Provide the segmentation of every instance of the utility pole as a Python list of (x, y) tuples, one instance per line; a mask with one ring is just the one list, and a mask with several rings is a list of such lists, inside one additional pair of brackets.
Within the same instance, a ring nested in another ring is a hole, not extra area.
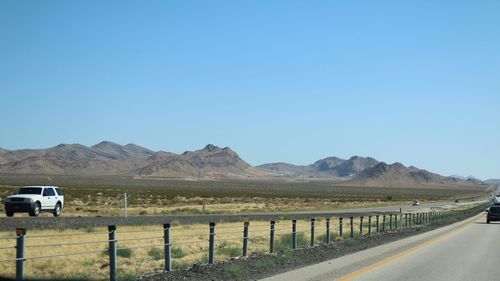
[(124, 193), (124, 213), (126, 219), (128, 217), (127, 202), (127, 193)]

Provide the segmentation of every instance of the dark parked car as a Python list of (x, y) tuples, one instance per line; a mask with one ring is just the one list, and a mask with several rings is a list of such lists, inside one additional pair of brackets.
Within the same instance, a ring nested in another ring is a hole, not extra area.
[(500, 205), (492, 205), (488, 210), (487, 218), (487, 222), (489, 225), (490, 221), (500, 221)]

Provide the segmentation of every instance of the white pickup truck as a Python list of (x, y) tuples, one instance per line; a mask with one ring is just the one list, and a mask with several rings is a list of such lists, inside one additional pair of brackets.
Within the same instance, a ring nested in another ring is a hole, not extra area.
[(9, 217), (13, 216), (15, 212), (28, 212), (30, 216), (38, 216), (43, 211), (52, 212), (55, 217), (60, 216), (64, 205), (64, 195), (60, 188), (56, 186), (24, 186), (19, 190), (17, 194), (11, 195), (5, 198), (5, 203), (4, 201), (6, 215)]

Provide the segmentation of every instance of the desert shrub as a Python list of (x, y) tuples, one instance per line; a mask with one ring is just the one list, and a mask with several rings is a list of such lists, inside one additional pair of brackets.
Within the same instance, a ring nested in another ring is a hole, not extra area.
[(117, 256), (126, 258), (130, 258), (132, 256), (133, 252), (133, 250), (132, 249), (124, 248), (120, 248), (122, 249), (117, 249)]
[(177, 259), (182, 258), (186, 256), (186, 253), (181, 249), (183, 248), (177, 247), (172, 247), (171, 250), (171, 257)]
[(156, 248), (152, 248), (148, 251), (148, 255), (155, 260), (160, 260), (164, 258), (164, 251), (160, 249)]
[[(276, 245), (278, 249), (282, 249), (291, 248), (292, 246), (292, 233), (288, 233), (288, 234), (281, 235), (277, 241)], [(297, 245), (298, 247), (307, 245), (308, 243), (304, 233), (297, 233), (296, 236)]]
[(219, 247), (221, 248), (217, 248), (216, 253), (218, 255), (225, 255), (231, 257), (241, 256), (243, 250), (237, 247)]
[(231, 277), (234, 278), (239, 277), (242, 273), (242, 269), (240, 265), (233, 264), (228, 266), (227, 266), (224, 271)]

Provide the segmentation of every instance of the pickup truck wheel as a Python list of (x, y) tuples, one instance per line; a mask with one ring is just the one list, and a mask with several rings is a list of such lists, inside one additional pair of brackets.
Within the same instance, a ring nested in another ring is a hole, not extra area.
[(36, 202), (33, 206), (29, 213), (30, 216), (38, 216), (40, 213), (41, 206), (39, 202)]
[(61, 205), (60, 203), (57, 203), (53, 212), (54, 217), (57, 217), (61, 215), (61, 210), (62, 212)]
[(14, 214), (14, 212), (7, 210), (6, 209), (6, 213), (7, 217), (12, 217)]

